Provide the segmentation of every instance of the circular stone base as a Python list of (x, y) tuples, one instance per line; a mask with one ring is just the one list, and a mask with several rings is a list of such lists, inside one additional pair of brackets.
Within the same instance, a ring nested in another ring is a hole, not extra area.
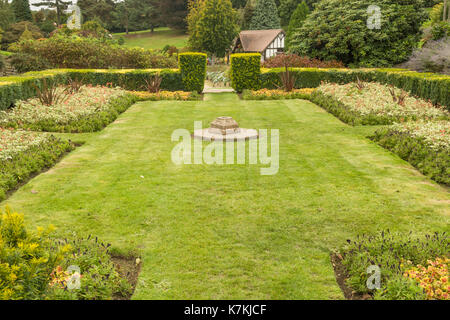
[(213, 140), (221, 141), (219, 140), (226, 141), (239, 141), (251, 139), (257, 139), (259, 136), (257, 130), (251, 129), (239, 128), (239, 132), (231, 133), (224, 135), (218, 133), (210, 132), (209, 128), (205, 129), (199, 130), (194, 131), (193, 137), (197, 139), (209, 141), (215, 141)]

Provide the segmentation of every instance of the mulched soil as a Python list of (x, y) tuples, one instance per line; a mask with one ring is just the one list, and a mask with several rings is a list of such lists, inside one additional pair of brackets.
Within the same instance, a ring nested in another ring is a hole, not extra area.
[(330, 256), (332, 265), (334, 269), (336, 280), (344, 295), (346, 299), (351, 300), (369, 300), (373, 298), (368, 294), (361, 295), (351, 289), (346, 283), (346, 281), (349, 277), (349, 276), (345, 267), (342, 263), (342, 256), (336, 253), (332, 253)]
[(125, 296), (120, 294), (116, 294), (113, 296), (113, 300), (130, 300), (135, 290), (138, 279), (139, 274), (141, 270), (142, 262), (137, 263), (137, 258), (135, 257), (116, 256), (112, 256), (112, 260), (115, 265), (117, 270), (122, 277), (126, 278), (131, 285), (132, 289), (129, 295)]

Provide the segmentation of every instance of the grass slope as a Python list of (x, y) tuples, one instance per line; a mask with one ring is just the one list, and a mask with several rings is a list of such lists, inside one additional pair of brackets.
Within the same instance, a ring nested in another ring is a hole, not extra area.
[(143, 31), (131, 32), (127, 35), (124, 33), (118, 33), (113, 35), (116, 37), (123, 36), (125, 40), (124, 47), (140, 47), (146, 49), (163, 49), (167, 45), (172, 45), (178, 48), (184, 48), (187, 44), (188, 36), (182, 31), (177, 30), (173, 30), (169, 28), (156, 28), (152, 34), (149, 30)]
[[(361, 233), (375, 232), (381, 229), (421, 232), (449, 230), (449, 193), (446, 189), (427, 179), (405, 162), (364, 137), (373, 129), (347, 126), (314, 104), (300, 100), (268, 101), (240, 101), (235, 94), (208, 94), (204, 101), (186, 102), (142, 102), (133, 106), (102, 132), (79, 137), (87, 142), (68, 156), (51, 170), (35, 178), (17, 192), (5, 203), (26, 214), (27, 220), (34, 225), (55, 224), (62, 233), (78, 232), (93, 234), (123, 250), (135, 247), (141, 249), (143, 264), (134, 299), (343, 299), (342, 294), (335, 280), (329, 256), (330, 250)], [(171, 161), (171, 150), (176, 143), (170, 140), (172, 131), (178, 128), (193, 129), (193, 120), (203, 120), (205, 125), (222, 114), (234, 117), (243, 128), (280, 128), (280, 172), (274, 176), (260, 176), (260, 166), (240, 165), (209, 166), (203, 165), (176, 166)], [(74, 135), (60, 135), (70, 138)]]

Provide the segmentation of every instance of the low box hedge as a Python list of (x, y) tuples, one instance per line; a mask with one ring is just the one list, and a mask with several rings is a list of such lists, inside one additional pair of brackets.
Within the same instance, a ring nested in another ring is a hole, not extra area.
[[(430, 73), (420, 73), (403, 69), (341, 69), (307, 68), (291, 68), (290, 71), (295, 75), (296, 79), (295, 88), (314, 88), (319, 86), (322, 81), (343, 84), (356, 81), (358, 79), (370, 82), (374, 81), (384, 84), (390, 84), (407, 91), (414, 95), (426, 100), (430, 100), (432, 103), (444, 106), (450, 111), (450, 76)], [(260, 88), (274, 89), (281, 85), (280, 74), (284, 69), (280, 68), (266, 69), (262, 68), (259, 82)]]
[(52, 166), (66, 153), (74, 149), (74, 145), (69, 141), (63, 141), (51, 135), (48, 140), (41, 145), (32, 147), (18, 154), (11, 159), (7, 160), (2, 160), (0, 163), (0, 201), (5, 199), (8, 191), (10, 191), (16, 188), (22, 183), (26, 182), (33, 175), (42, 171), (43, 170)]
[(412, 135), (407, 132), (402, 132), (398, 130), (394, 127), (388, 127), (377, 130), (370, 138), (380, 145), (396, 154), (401, 158), (410, 163), (425, 175), (437, 182), (450, 186), (450, 152), (448, 148), (432, 148), (427, 144), (423, 138), (417, 137)]

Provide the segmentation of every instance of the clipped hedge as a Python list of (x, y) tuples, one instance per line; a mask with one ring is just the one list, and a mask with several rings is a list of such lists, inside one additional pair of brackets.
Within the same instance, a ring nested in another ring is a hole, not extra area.
[[(430, 100), (433, 104), (439, 104), (446, 107), (450, 111), (450, 76), (430, 73), (420, 73), (403, 69), (329, 69), (307, 68), (291, 68), (290, 71), (295, 75), (296, 79), (295, 88), (314, 88), (319, 86), (322, 81), (343, 84), (356, 81), (358, 77), (362, 81), (372, 82), (372, 81), (384, 84), (390, 84), (407, 91), (414, 95), (426, 100)], [(274, 89), (281, 85), (280, 74), (285, 69), (279, 68), (272, 69), (262, 69), (259, 81), (260, 88)]]
[(260, 85), (261, 70), (260, 66), (261, 60), (261, 55), (258, 53), (241, 53), (237, 54), (231, 54), (231, 70), (230, 74), (231, 78), (231, 85), (237, 92), (241, 92), (245, 89), (255, 90), (266, 87)]
[(0, 164), (0, 201), (4, 200), (8, 191), (15, 189), (20, 184), (26, 182), (32, 175), (52, 166), (66, 153), (74, 149), (74, 145), (70, 142), (61, 140), (53, 136), (50, 136), (47, 142), (39, 146), (32, 147), (9, 160), (1, 161)]
[(203, 92), (206, 75), (207, 55), (203, 53), (188, 52), (179, 54), (179, 66), (181, 73), (181, 77), (184, 85), (185, 91), (196, 91), (199, 93)]
[(377, 130), (370, 138), (385, 148), (396, 154), (401, 158), (410, 163), (425, 175), (437, 182), (450, 186), (450, 152), (448, 148), (434, 149), (429, 147), (422, 138), (415, 137), (407, 133), (396, 131), (395, 128), (389, 127)]
[(34, 85), (41, 87), (44, 77), (48, 83), (66, 84), (69, 78), (73, 79), (82, 80), (84, 84), (121, 86), (123, 89), (137, 91), (142, 90), (146, 83), (144, 82), (150, 77), (159, 74), (162, 78), (161, 89), (168, 91), (185, 91), (185, 87), (181, 76), (181, 72), (177, 69), (161, 69), (123, 70), (85, 69), (81, 70), (69, 69), (55, 69), (28, 73), (21, 76), (4, 77), (0, 77), (0, 110), (5, 110), (13, 106), (16, 100), (25, 100), (33, 97), (37, 94)]

